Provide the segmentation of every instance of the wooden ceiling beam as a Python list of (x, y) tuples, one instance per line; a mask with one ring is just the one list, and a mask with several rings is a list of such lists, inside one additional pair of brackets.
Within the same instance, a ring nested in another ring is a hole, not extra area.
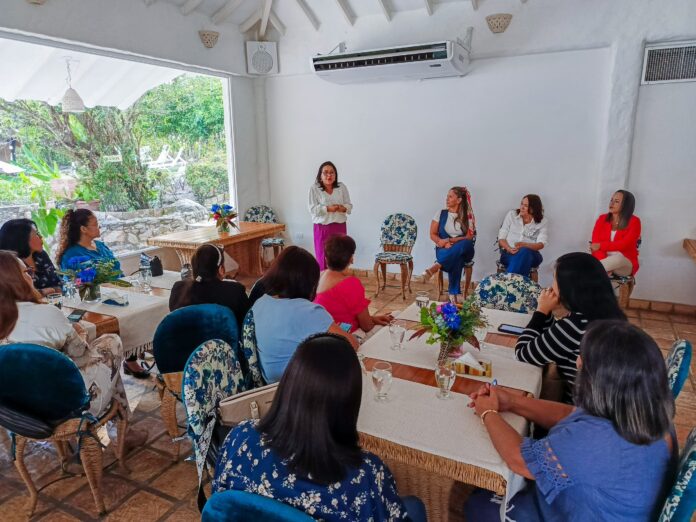
[(349, 5), (348, 5), (346, 0), (335, 0), (339, 8), (344, 16), (346, 20), (351, 26), (355, 24), (356, 17)]
[(224, 5), (211, 16), (211, 20), (216, 26), (226, 21), (241, 4), (244, 0), (228, 0), (228, 2)]
[(197, 8), (204, 0), (187, 0), (180, 8), (181, 13), (185, 16), (187, 16)]
[(260, 25), (259, 34), (260, 39), (264, 38), (267, 30), (270, 13), (273, 0), (264, 0), (262, 10), (261, 17), (261, 21)]
[(426, 12), (430, 17), (433, 13), (433, 7), (432, 0), (424, 0)]
[(315, 14), (311, 9), (305, 0), (295, 0), (316, 31), (318, 30), (321, 24), (319, 20)]
[(392, 13), (390, 12), (389, 8), (386, 4), (386, 0), (377, 0), (382, 10), (384, 15), (388, 22), (390, 22), (392, 17)]

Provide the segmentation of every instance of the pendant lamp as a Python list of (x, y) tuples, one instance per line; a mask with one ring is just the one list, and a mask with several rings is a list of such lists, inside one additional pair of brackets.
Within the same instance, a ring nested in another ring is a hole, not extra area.
[(85, 106), (83, 100), (71, 85), (70, 59), (66, 58), (67, 74), (67, 81), (68, 87), (62, 99), (62, 112), (73, 113), (81, 113), (85, 111)]

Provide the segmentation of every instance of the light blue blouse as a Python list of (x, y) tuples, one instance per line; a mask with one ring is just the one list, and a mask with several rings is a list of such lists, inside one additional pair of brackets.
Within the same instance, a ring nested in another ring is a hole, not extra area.
[(289, 361), (299, 344), (310, 335), (327, 331), (333, 321), (329, 313), (321, 306), (302, 298), (295, 299), (275, 298), (268, 295), (264, 295), (256, 301), (252, 308), (254, 317), (259, 359), (263, 376), (267, 383), (271, 383), (279, 381)]
[(61, 260), (61, 267), (64, 271), (69, 268), (68, 264), (70, 259), (76, 257), (88, 257), (93, 261), (115, 260), (114, 269), (115, 270), (121, 271), (120, 263), (109, 247), (100, 241), (94, 241), (97, 250), (88, 249), (81, 245), (77, 244), (73, 245), (66, 249)]

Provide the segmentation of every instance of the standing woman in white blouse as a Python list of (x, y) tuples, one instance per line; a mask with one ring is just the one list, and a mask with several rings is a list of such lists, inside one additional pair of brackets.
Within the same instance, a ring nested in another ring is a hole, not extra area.
[(506, 268), (508, 273), (514, 273), (529, 277), (531, 268), (537, 268), (541, 263), (543, 259), (539, 251), (544, 248), (548, 241), (548, 222), (544, 215), (543, 207), (540, 197), (534, 194), (528, 194), (522, 198), (519, 209), (510, 210), (504, 219), (498, 235), (498, 241), (501, 253), (500, 261)]
[(315, 181), (310, 189), (309, 196), (309, 210), (312, 218), (314, 233), (315, 256), (322, 271), (326, 268), (324, 253), (324, 243), (330, 236), (347, 233), (347, 215), (351, 213), (352, 207), (347, 187), (338, 181), (338, 173), (334, 163), (327, 161), (320, 165)]

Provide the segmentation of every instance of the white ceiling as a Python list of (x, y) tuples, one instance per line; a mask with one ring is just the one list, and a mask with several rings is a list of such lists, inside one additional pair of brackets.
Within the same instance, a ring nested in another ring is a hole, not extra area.
[(70, 58), (71, 66), (72, 86), (79, 94), (87, 107), (102, 106), (113, 106), (123, 109), (128, 108), (147, 91), (182, 74), (180, 70), (63, 49), (8, 39), (0, 39), (0, 56), (4, 57), (0, 73), (0, 98), (10, 102), (19, 99), (41, 100), (53, 105), (59, 104), (67, 88), (67, 77), (66, 58)]
[[(193, 12), (209, 17), (211, 26), (226, 24), (238, 25), (244, 33), (252, 26), (254, 31), (260, 27), (260, 23), (253, 24), (264, 13), (264, 9), (270, 4), (269, 26), (276, 26), (275, 29), (282, 33), (285, 26), (305, 27), (312, 30), (312, 17), (318, 29), (324, 21), (339, 19), (352, 26), (357, 18), (369, 16), (383, 16), (389, 21), (400, 12), (421, 10), (424, 16), (431, 14), (440, 3), (453, 2), (462, 2), (471, 3), (477, 8), (478, 0), (138, 0), (150, 6), (156, 3), (168, 4), (174, 9), (178, 9), (182, 16), (190, 16)], [(273, 22), (277, 22), (282, 26), (278, 27)]]

